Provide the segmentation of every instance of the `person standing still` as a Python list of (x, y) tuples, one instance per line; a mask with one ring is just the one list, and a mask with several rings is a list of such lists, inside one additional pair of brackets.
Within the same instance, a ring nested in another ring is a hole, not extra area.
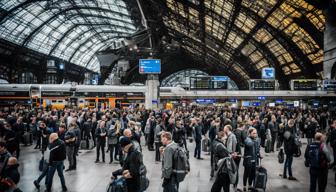
[(96, 140), (97, 140), (96, 143), (97, 144), (96, 149), (97, 154), (95, 163), (97, 163), (101, 160), (99, 160), (100, 153), (100, 149), (102, 153), (102, 160), (105, 164), (105, 155), (104, 150), (106, 142), (107, 131), (105, 127), (105, 121), (101, 121), (99, 124), (99, 128), (96, 129), (96, 134), (95, 132)]
[(172, 140), (172, 134), (169, 132), (163, 132), (161, 135), (161, 141), (163, 146), (160, 147), (160, 151), (162, 155), (162, 169), (161, 167), (162, 172), (163, 184), (162, 182), (163, 192), (178, 192), (179, 184), (176, 180), (173, 173), (173, 156), (175, 151), (178, 147), (178, 145), (173, 141)]

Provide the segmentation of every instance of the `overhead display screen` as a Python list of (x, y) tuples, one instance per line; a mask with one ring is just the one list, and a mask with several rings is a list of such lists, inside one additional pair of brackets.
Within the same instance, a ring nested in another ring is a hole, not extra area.
[(142, 74), (160, 74), (161, 72), (161, 60), (157, 59), (140, 59), (139, 62), (139, 73)]
[(273, 68), (263, 68), (262, 71), (262, 79), (274, 79), (275, 77), (275, 69)]

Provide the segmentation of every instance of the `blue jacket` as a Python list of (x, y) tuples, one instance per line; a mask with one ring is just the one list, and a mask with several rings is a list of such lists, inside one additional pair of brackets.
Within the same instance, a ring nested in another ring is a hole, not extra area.
[(254, 165), (258, 165), (258, 161), (260, 156), (260, 142), (259, 138), (253, 139), (249, 137), (247, 137), (244, 142), (245, 144), (244, 154), (244, 158), (243, 165), (246, 166), (251, 166), (253, 162), (254, 163), (256, 164)]

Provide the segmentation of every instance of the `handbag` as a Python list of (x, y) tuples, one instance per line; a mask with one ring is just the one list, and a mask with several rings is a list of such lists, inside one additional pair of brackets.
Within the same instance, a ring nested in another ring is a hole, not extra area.
[(284, 153), (283, 149), (280, 149), (279, 153), (278, 154), (278, 161), (280, 164), (284, 163)]

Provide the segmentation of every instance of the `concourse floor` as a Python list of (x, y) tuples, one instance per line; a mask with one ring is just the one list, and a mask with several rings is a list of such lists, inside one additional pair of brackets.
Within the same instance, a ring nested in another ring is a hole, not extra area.
[[(81, 150), (77, 160), (77, 170), (65, 173), (66, 184), (70, 192), (105, 192), (112, 172), (120, 167), (118, 163), (94, 163), (96, 156), (96, 152), (94, 148), (93, 150)], [(303, 155), (299, 158), (294, 158), (293, 165), (293, 174), (299, 181), (290, 181), (286, 179), (282, 179), (279, 175), (283, 169), (283, 164), (277, 163), (277, 153), (265, 154), (262, 164), (268, 171), (267, 191), (272, 192), (309, 192), (309, 173), (303, 162)], [(190, 161), (191, 165), (191, 171), (186, 178), (184, 182), (180, 183), (180, 192), (206, 192), (210, 191), (214, 179), (210, 180), (210, 156), (202, 152), (202, 156), (205, 160), (196, 160), (193, 156), (194, 143), (188, 143), (191, 157)], [(29, 147), (21, 147), (22, 155), (20, 158), (20, 166), (21, 180), (18, 186), (25, 192), (30, 192), (39, 191), (33, 186), (33, 181), (39, 176), (38, 165), (40, 157), (40, 153), (31, 146)], [(147, 192), (158, 192), (162, 191), (161, 182), (161, 163), (155, 163), (154, 158), (154, 152), (148, 150), (143, 146), (144, 161), (148, 171), (148, 176), (150, 180), (150, 185)], [(329, 192), (335, 192), (336, 190), (334, 179), (334, 171), (329, 171), (327, 190)], [(55, 173), (53, 185), (53, 192), (61, 192), (60, 180), (57, 173)], [(241, 161), (239, 173), (240, 178), (238, 188), (242, 188), (242, 183), (243, 167)], [(40, 182), (41, 187), (40, 191), (45, 191), (44, 180)], [(106, 152), (106, 162), (109, 162), (109, 156)], [(68, 167), (68, 162), (65, 160), (65, 166)], [(302, 151), (306, 148), (304, 144)]]

